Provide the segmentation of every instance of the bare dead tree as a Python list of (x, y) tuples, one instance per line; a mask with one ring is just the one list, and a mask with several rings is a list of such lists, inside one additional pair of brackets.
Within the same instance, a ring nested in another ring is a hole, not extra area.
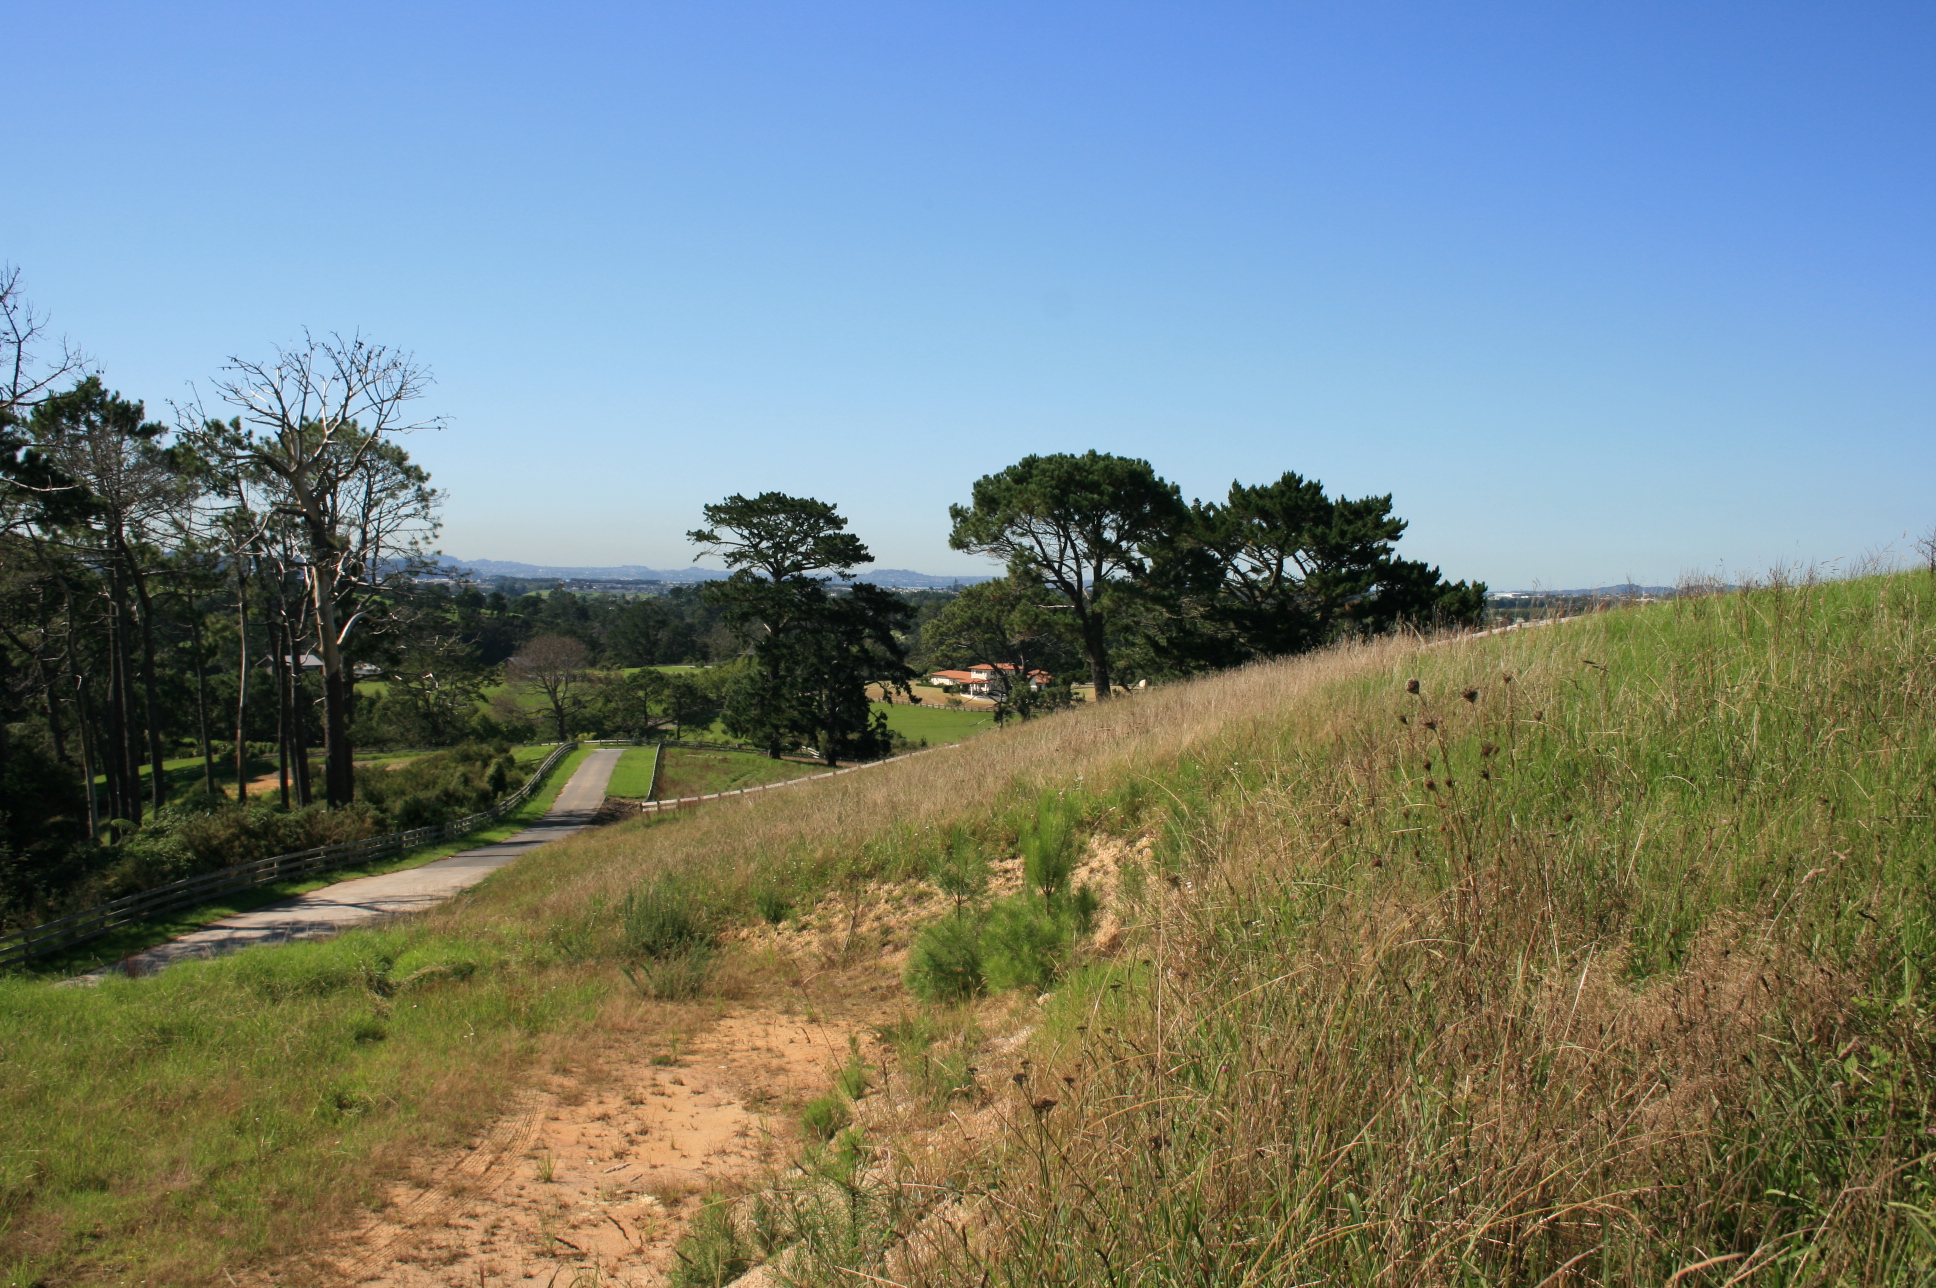
[[(42, 458), (21, 431), (25, 419), (62, 381), (85, 372), (87, 359), (64, 339), (55, 344), (46, 332), (46, 316), (35, 311), (24, 296), (18, 267), (0, 265), (0, 480), (4, 480), (7, 504), (0, 518), (9, 530), (27, 518), (27, 512), (13, 502), (19, 494), (38, 498), (36, 506), (42, 513), (57, 495), (80, 497), (81, 487)], [(52, 346), (58, 350), (52, 357), (43, 357), (43, 351)]]
[(547, 634), (533, 639), (509, 662), (507, 673), (512, 683), (537, 689), (544, 697), (550, 709), (560, 743), (569, 739), (569, 720), (576, 707), (575, 688), (583, 681), (590, 659), (585, 645), (573, 637)]
[(21, 415), (61, 381), (82, 371), (86, 364), (83, 354), (64, 340), (58, 342), (58, 355), (42, 361), (41, 350), (49, 344), (46, 315), (36, 312), (25, 298), (18, 267), (0, 265), (0, 412)]
[(441, 418), (413, 419), (409, 413), (431, 382), (430, 372), (409, 354), (354, 337), (304, 335), (304, 341), (260, 362), (233, 357), (215, 384), (220, 397), (240, 414), (225, 433), (208, 436), (211, 447), (253, 467), (278, 513), (294, 518), (302, 527), (307, 587), (324, 677), (325, 796), (332, 807), (350, 802), (354, 789), (353, 755), (348, 737), (353, 683), (344, 647), (362, 615), (356, 595), (386, 575), (386, 561), (418, 554), (436, 527), (434, 515), (440, 499), (425, 475), (391, 439), (399, 433), (442, 426)]

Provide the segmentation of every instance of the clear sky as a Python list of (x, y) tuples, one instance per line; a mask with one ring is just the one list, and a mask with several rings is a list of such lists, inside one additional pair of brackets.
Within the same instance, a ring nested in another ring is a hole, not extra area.
[(1936, 523), (1936, 183), (1936, 6), (1920, 4), (972, 4), (116, 4), (14, 0), (4, 8), (9, 189), (0, 208), (0, 255), (121, 390), (159, 407), (234, 354), (263, 355), (304, 328), (354, 330), (415, 351), (438, 376), (429, 406), (450, 428), (408, 444), (449, 492), (443, 548), (456, 556), (564, 564), (682, 564), (703, 502), (773, 488), (837, 501), (883, 564), (943, 573), (985, 570), (946, 547), (946, 505), (1025, 452), (1091, 448), (1144, 457), (1195, 497), (1295, 469), (1351, 494), (1390, 492), (1413, 528), (1402, 549), (1501, 588), (1574, 585), (1859, 556)]

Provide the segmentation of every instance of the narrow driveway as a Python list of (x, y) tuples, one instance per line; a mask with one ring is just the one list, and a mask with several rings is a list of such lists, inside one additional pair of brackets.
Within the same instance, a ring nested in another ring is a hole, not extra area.
[(124, 962), (83, 975), (70, 982), (93, 983), (111, 974), (147, 974), (183, 960), (218, 956), (253, 946), (331, 936), (355, 925), (426, 909), (459, 893), (538, 846), (572, 834), (590, 825), (623, 750), (598, 750), (587, 755), (545, 816), (531, 827), (503, 841), (464, 852), (412, 869), (346, 881), (225, 919), (131, 957)]

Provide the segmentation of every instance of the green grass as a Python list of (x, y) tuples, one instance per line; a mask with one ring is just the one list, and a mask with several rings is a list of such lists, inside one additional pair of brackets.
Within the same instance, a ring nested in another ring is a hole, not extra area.
[(826, 772), (826, 767), (789, 760), (774, 760), (761, 754), (668, 747), (660, 790), (661, 799), (674, 799), (731, 790)]
[(994, 727), (993, 717), (988, 712), (923, 705), (873, 703), (874, 710), (886, 712), (890, 729), (913, 741), (925, 740), (931, 744), (955, 743)]
[[(1907, 575), (1621, 610), (1563, 626), (1422, 649), (1400, 641), (1258, 666), (992, 732), (957, 750), (748, 801), (602, 829), (543, 849), (422, 919), (170, 971), (91, 992), (0, 980), (0, 1282), (224, 1284), (353, 1219), (406, 1160), (474, 1129), (540, 1071), (536, 1054), (641, 1003), (611, 986), (629, 957), (622, 908), (650, 882), (676, 894), (706, 928), (752, 922), (764, 900), (817, 915), (884, 882), (920, 880), (954, 848), (1009, 857), (1046, 791), (1079, 818), (1116, 929), (1038, 1001), (986, 1001), (980, 1019), (1035, 1030), (1025, 1047), (952, 1052), (946, 1095), (991, 1127), (915, 1140), (906, 1175), (870, 1145), (840, 1177), (839, 1228), (787, 1263), (789, 1280), (830, 1284), (1269, 1284), (1518, 1285), (1927, 1284), (1935, 1267), (1930, 1105), (1936, 1102), (1936, 825), (1936, 585)], [(932, 1216), (937, 1195), (963, 1231), (903, 1260), (896, 1240)], [(746, 980), (752, 957), (718, 974)]]
[[(590, 749), (581, 748), (567, 755), (552, 771), (538, 791), (518, 809), (492, 825), (457, 838), (408, 850), (384, 861), (335, 869), (300, 880), (283, 882), (231, 894), (215, 901), (119, 928), (67, 951), (33, 961), (18, 969), (35, 978), (62, 978), (110, 964), (228, 917), (344, 881), (419, 867), (459, 852), (504, 840), (531, 825), (549, 811), (558, 794)], [(519, 763), (534, 769), (552, 747), (518, 748)]]
[[(559, 969), (562, 954), (539, 933), (481, 941), (471, 934), (428, 934), (415, 928), (379, 930), (179, 966), (151, 979), (108, 981), (96, 989), (62, 989), (16, 981), (0, 982), (0, 1097), (9, 1123), (0, 1147), (0, 1283), (39, 1284), (57, 1266), (59, 1283), (222, 1283), (224, 1272), (276, 1251), (321, 1213), (341, 1221), (378, 1198), (373, 1182), (342, 1162), (402, 1147), (443, 1145), (474, 1125), (493, 1102), (484, 1078), (504, 1082), (542, 1048), (542, 1034), (591, 1020), (606, 989), (601, 982)], [(24, 1108), (91, 1102), (94, 1112), (17, 1117)], [(140, 1178), (173, 1177), (167, 1190), (150, 1190)], [(214, 1227), (228, 1232), (212, 1249), (205, 1232)], [(326, 1190), (315, 1186), (318, 1173), (335, 1178)], [(303, 1196), (302, 1212), (288, 1208), (292, 1194)]]
[[(204, 761), (198, 756), (164, 759), (164, 775), (167, 788), (170, 794), (199, 788), (204, 780)], [(232, 747), (217, 750), (214, 759), (214, 782), (225, 790), (232, 792), (235, 779)], [(272, 758), (250, 757), (244, 762), (250, 781), (276, 771), (276, 763)], [(145, 785), (151, 778), (151, 766), (144, 762), (140, 769), (140, 780)], [(95, 780), (97, 786), (105, 786), (105, 775), (97, 774)]]
[[(1916, 574), (1684, 601), (1424, 651), (1375, 650), (1297, 697), (1294, 673), (1261, 668), (1220, 691), (1235, 718), (1080, 794), (1096, 832), (1152, 847), (1146, 863), (1125, 846), (1119, 916), (1133, 928), (1117, 953), (1077, 967), (1042, 1011), (1026, 1064), (991, 1068), (984, 1100), (1004, 1109), (1011, 1128), (857, 1204), (879, 1214), (835, 1256), (790, 1261), (790, 1282), (939, 1284), (1438, 1284), (1925, 1285), (1936, 1279), (1936, 995), (1936, 810), (1936, 579)], [(935, 1240), (910, 1264), (885, 1254), (928, 1210), (923, 1193), (1001, 1194), (960, 1237)]]
[(651, 747), (628, 748), (623, 752), (606, 789), (608, 796), (629, 799), (646, 799), (650, 793), (657, 750)]

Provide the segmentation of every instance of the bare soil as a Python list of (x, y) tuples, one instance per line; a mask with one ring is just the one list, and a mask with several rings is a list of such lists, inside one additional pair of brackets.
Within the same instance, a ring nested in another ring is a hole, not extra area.
[[(873, 1061), (886, 1057), (873, 1035), (906, 1005), (899, 981), (912, 932), (950, 906), (945, 897), (918, 882), (871, 886), (853, 903), (832, 899), (781, 926), (747, 927), (732, 942), (738, 990), (761, 997), (727, 1004), (688, 1043), (668, 1043), (666, 1033), (616, 1032), (570, 1067), (556, 1068), (524, 1093), (514, 1108), (462, 1148), (409, 1165), (359, 1226), (334, 1238), (321, 1254), (284, 1263), (259, 1284), (349, 1284), (407, 1288), (497, 1288), (501, 1285), (596, 1283), (607, 1288), (654, 1288), (667, 1282), (677, 1242), (707, 1195), (756, 1187), (788, 1164), (801, 1143), (796, 1121), (801, 1104), (826, 1090), (856, 1041)], [(1001, 1116), (990, 1106), (948, 1114), (905, 1117), (870, 1099), (861, 1117), (907, 1145), (911, 1136), (985, 1138)], [(1020, 1040), (1006, 999), (989, 1005), (992, 1067)], [(1110, 889), (1122, 846), (1092, 850), (1077, 878)], [(1021, 885), (1019, 858), (994, 864), (992, 893), (1008, 893)], [(1120, 935), (1109, 917), (1097, 936), (1106, 946)]]
[(693, 1045), (662, 1065), (640, 1053), (600, 1067), (589, 1081), (580, 1069), (552, 1075), (468, 1149), (421, 1163), (414, 1176), (391, 1184), (382, 1209), (310, 1267), (326, 1282), (421, 1288), (570, 1281), (595, 1268), (603, 1285), (661, 1285), (672, 1262), (672, 1247), (704, 1195), (782, 1159), (796, 1140), (792, 1111), (827, 1085), (828, 1069), (846, 1058), (848, 1027), (756, 1008), (724, 1016)]

